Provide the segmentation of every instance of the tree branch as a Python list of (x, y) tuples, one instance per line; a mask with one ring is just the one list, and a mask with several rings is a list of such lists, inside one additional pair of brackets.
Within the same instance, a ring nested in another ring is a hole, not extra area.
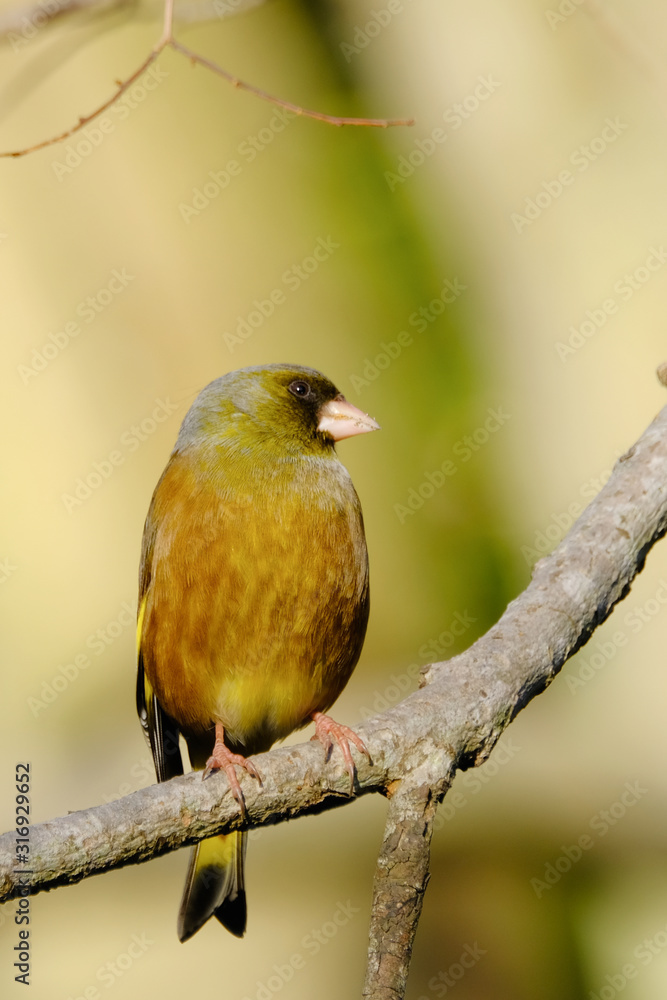
[[(17, 158), (58, 143), (72, 136), (98, 117), (119, 99), (122, 94), (145, 72), (165, 49), (169, 47), (189, 59), (193, 65), (198, 64), (219, 75), (234, 87), (249, 93), (276, 106), (292, 111), (295, 115), (306, 117), (339, 127), (345, 125), (384, 128), (395, 126), (409, 126), (415, 124), (413, 119), (375, 119), (334, 116), (308, 109), (270, 94), (263, 90), (238, 78), (215, 63), (179, 42), (173, 37), (174, 0), (165, 0), (163, 30), (160, 39), (138, 68), (125, 81), (117, 81), (117, 91), (89, 114), (79, 118), (77, 123), (63, 132), (19, 150), (0, 152), (0, 158)], [(66, 0), (69, 10), (73, 0)]]
[(430, 844), (438, 800), (445, 792), (444, 782), (436, 791), (429, 785), (430, 775), (421, 773), (424, 768), (416, 768), (408, 778), (387, 791), (391, 795), (384, 838), (376, 869), (369, 936), (368, 964), (363, 1000), (397, 1000), (404, 996), (415, 934), (421, 913), (424, 894), (429, 880)]
[(239, 79), (215, 63), (200, 55), (171, 37), (168, 42), (172, 48), (187, 57), (193, 62), (201, 65), (220, 76), (233, 86), (279, 107), (292, 111), (295, 115), (306, 117), (339, 127), (346, 125), (382, 128), (386, 128), (394, 126), (409, 126), (415, 124), (413, 119), (404, 119), (392, 120), (334, 116), (306, 108), (270, 94), (263, 90)]
[[(375, 879), (375, 898), (365, 996), (374, 1000), (396, 1000), (403, 995), (412, 942), (426, 885), (432, 814), (458, 770), (485, 762), (503, 730), (529, 701), (547, 687), (569, 656), (578, 650), (627, 593), (650, 548), (667, 531), (667, 406), (628, 452), (618, 460), (610, 480), (553, 553), (536, 564), (529, 588), (510, 604), (499, 622), (465, 653), (423, 669), (422, 688), (359, 729), (373, 759), (359, 758), (356, 793), (379, 792), (391, 797), (387, 827)], [(0, 901), (79, 881), (91, 875), (146, 860), (211, 835), (242, 827), (241, 815), (222, 772), (203, 782), (198, 772), (138, 791), (115, 802), (65, 816), (31, 828), (29, 862), (23, 871), (16, 861), (14, 830), (0, 837)], [(255, 758), (263, 778), (263, 788), (241, 774), (250, 827), (275, 823), (350, 802), (348, 777), (337, 755), (326, 764), (320, 747), (311, 743), (278, 749)]]
[(157, 58), (164, 47), (163, 45), (153, 50), (139, 67), (127, 78), (118, 84), (116, 92), (100, 106), (88, 115), (79, 118), (77, 124), (59, 135), (42, 141), (20, 151), (0, 153), (0, 157), (19, 157), (38, 150), (58, 143), (75, 134), (98, 117), (118, 100), (127, 89), (141, 77)]

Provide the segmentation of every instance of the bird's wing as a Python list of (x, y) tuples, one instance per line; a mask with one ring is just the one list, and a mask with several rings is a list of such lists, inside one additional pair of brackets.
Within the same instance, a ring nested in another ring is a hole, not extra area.
[(137, 631), (138, 663), (136, 695), (137, 712), (151, 749), (158, 783), (184, 773), (179, 744), (179, 729), (177, 723), (162, 708), (144, 671), (142, 644), (142, 628), (146, 602), (146, 596), (151, 576), (151, 565), (155, 534), (155, 523), (151, 516), (153, 504), (151, 504), (143, 539), (140, 570), (139, 593), (139, 609)]
[[(145, 675), (141, 647), (139, 647), (136, 698), (137, 711), (143, 728), (150, 745), (158, 782), (165, 781), (175, 776), (183, 774), (183, 767), (179, 744), (179, 729), (176, 723), (162, 708), (152, 689), (149, 680)], [(139, 618), (141, 623), (141, 611)]]
[(148, 512), (141, 549), (141, 564), (139, 568), (139, 613), (137, 617), (137, 711), (143, 730), (150, 745), (158, 781), (165, 781), (183, 773), (183, 763), (178, 743), (179, 731), (178, 725), (162, 708), (144, 671), (144, 659), (141, 644), (144, 616), (146, 608), (146, 595), (151, 579), (151, 568), (156, 529), (155, 520), (152, 516), (154, 497)]

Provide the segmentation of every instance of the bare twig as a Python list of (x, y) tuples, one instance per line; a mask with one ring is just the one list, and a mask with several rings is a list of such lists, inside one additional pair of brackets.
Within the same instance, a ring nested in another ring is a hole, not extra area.
[(174, 0), (165, 0), (163, 26), (163, 32), (160, 40), (156, 48), (160, 49), (169, 44), (173, 37), (173, 24)]
[(55, 137), (44, 140), (22, 150), (11, 152), (0, 153), (0, 157), (19, 157), (46, 147), (56, 144), (73, 135), (98, 117), (119, 99), (140, 76), (151, 66), (162, 50), (161, 48), (156, 48), (149, 55), (139, 68), (129, 77), (124, 81), (118, 84), (118, 88), (114, 95), (89, 115), (80, 118), (77, 124), (68, 130)]
[(183, 55), (194, 64), (200, 64), (223, 78), (235, 88), (243, 90), (275, 105), (291, 111), (296, 115), (306, 117), (336, 126), (346, 125), (385, 128), (393, 126), (406, 126), (414, 124), (413, 119), (398, 119), (394, 120), (331, 116), (321, 112), (311, 110), (274, 96), (263, 90), (243, 81), (226, 71), (216, 63), (195, 52), (175, 39), (173, 35), (174, 0), (165, 0), (163, 32), (160, 39), (142, 64), (126, 80), (119, 83), (116, 92), (100, 106), (88, 115), (79, 118), (78, 122), (69, 129), (55, 136), (19, 150), (0, 152), (0, 158), (17, 158), (58, 143), (74, 135), (114, 104), (127, 90), (151, 65), (167, 46)]
[[(458, 770), (484, 763), (504, 730), (527, 703), (548, 686), (569, 657), (580, 648), (626, 594), (652, 546), (667, 531), (667, 406), (628, 452), (619, 459), (609, 481), (552, 554), (537, 564), (529, 588), (510, 604), (499, 622), (464, 654), (424, 669), (422, 689), (359, 729), (373, 759), (359, 758), (356, 791), (394, 795), (374, 888), (379, 909), (372, 922), (366, 997), (400, 1000), (406, 978), (411, 945), (427, 877), (427, 863), (433, 810)], [(0, 901), (76, 882), (96, 873), (147, 860), (203, 838), (244, 826), (236, 803), (222, 773), (203, 783), (199, 774), (191, 774), (138, 791), (120, 800), (34, 826), (30, 833), (30, 865), (23, 872), (16, 860), (15, 831), (0, 836)], [(246, 826), (265, 825), (348, 803), (349, 778), (338, 757), (325, 764), (320, 747), (308, 743), (272, 751), (258, 758), (264, 787), (241, 776), (248, 814)]]
[(385, 128), (393, 126), (409, 126), (415, 124), (413, 119), (398, 119), (394, 120), (331, 116), (320, 112), (307, 109), (293, 103), (274, 96), (254, 86), (243, 81), (229, 73), (215, 63), (196, 53), (176, 40), (171, 39), (170, 46), (195, 62), (221, 76), (235, 88), (241, 89), (273, 104), (291, 111), (296, 115), (307, 117), (336, 126), (350, 125)]

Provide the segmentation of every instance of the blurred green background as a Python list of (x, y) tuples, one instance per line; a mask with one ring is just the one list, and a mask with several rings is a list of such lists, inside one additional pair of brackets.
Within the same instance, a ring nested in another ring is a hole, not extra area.
[[(298, 104), (335, 114), (416, 118), (413, 128), (343, 129), (285, 116), (168, 50), (152, 75), (84, 134), (22, 158), (2, 160), (3, 465), (0, 596), (4, 674), (0, 781), (2, 830), (13, 825), (14, 764), (31, 761), (34, 821), (104, 802), (154, 780), (134, 708), (133, 616), (141, 532), (150, 497), (189, 404), (206, 382), (238, 366), (286, 360), (319, 367), (382, 425), (382, 433), (339, 447), (363, 502), (371, 561), (373, 608), (363, 657), (334, 714), (350, 725), (381, 710), (414, 686), (414, 667), (463, 649), (488, 628), (526, 583), (538, 554), (551, 548), (667, 398), (653, 372), (666, 357), (667, 8), (657, 0), (601, 3), (458, 0), (276, 2), (245, 13), (178, 27), (182, 40), (237, 75)], [(540, 998), (663, 1000), (667, 987), (667, 729), (664, 722), (667, 547), (654, 550), (629, 596), (545, 694), (520, 715), (483, 769), (460, 776), (440, 812), (429, 887), (408, 990), (409, 1000)], [(385, 802), (367, 798), (344, 809), (253, 834), (248, 859), (249, 931), (239, 942), (212, 922), (184, 947), (174, 929), (187, 858), (183, 852), (32, 900), (33, 999), (204, 995), (240, 1000), (354, 997), (360, 995), (375, 856), (382, 837)], [(162, 30), (159, 4), (77, 13), (35, 30), (28, 21), (0, 39), (0, 148), (18, 150), (64, 130), (112, 95), (115, 80), (133, 73)], [(13, 979), (14, 903), (0, 909), (0, 980), (4, 996), (22, 995)], [(449, 460), (456, 470), (430, 489), (427, 477)]]

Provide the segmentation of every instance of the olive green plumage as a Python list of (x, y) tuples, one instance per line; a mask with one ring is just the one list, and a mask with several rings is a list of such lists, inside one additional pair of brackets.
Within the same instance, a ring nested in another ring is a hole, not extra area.
[[(224, 742), (229, 749), (244, 756), (266, 751), (275, 741), (306, 725), (314, 712), (325, 712), (342, 692), (361, 652), (369, 610), (368, 565), (361, 508), (350, 477), (335, 453), (334, 440), (362, 430), (340, 431), (321, 415), (341, 406), (354, 410), (320, 372), (294, 365), (274, 365), (238, 370), (215, 380), (200, 393), (184, 420), (173, 452), (153, 495), (144, 531), (140, 572), (137, 707), (152, 748), (158, 781), (182, 772), (177, 733), (184, 734), (193, 768), (204, 768), (213, 747), (216, 723), (224, 727)], [(245, 930), (245, 894), (243, 886), (244, 835), (213, 838), (194, 850), (179, 920), (179, 936), (185, 941), (214, 913), (237, 936)]]

